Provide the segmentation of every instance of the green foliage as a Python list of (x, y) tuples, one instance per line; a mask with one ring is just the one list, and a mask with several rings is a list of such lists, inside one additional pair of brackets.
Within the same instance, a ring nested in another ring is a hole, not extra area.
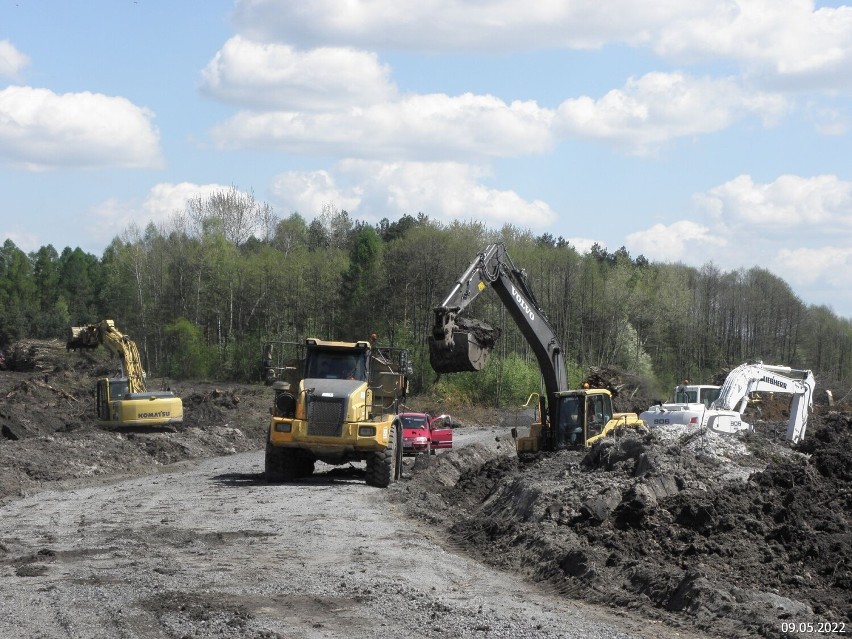
[(173, 322), (167, 325), (164, 330), (169, 352), (167, 371), (169, 376), (178, 379), (209, 379), (212, 367), (216, 359), (216, 352), (214, 348), (205, 345), (202, 334), (200, 329), (185, 318), (178, 318)]
[(503, 241), (555, 332), (568, 364), (569, 385), (577, 387), (591, 366), (612, 366), (653, 379), (649, 383), (668, 389), (680, 380), (709, 381), (720, 370), (755, 360), (813, 369), (821, 386), (852, 380), (852, 323), (826, 307), (806, 307), (783, 280), (760, 268), (725, 273), (710, 263), (699, 269), (677, 264), (655, 264), (640, 256), (634, 260), (623, 246), (612, 253), (597, 244), (589, 254), (580, 254), (565, 240), (507, 224), (497, 232), (476, 221), (441, 224), (422, 213), (382, 221), (374, 228), (329, 205), (309, 222), (297, 213), (278, 221), (269, 206), (233, 189), (196, 200), (163, 226), (130, 227), (109, 245), (100, 260), (79, 249), (44, 247), (27, 256), (8, 240), (0, 248), (0, 346), (23, 337), (64, 337), (70, 325), (112, 319), (138, 342), (149, 367), (179, 377), (257, 379), (258, 344), (266, 339), (302, 340), (306, 337), (356, 340), (378, 332), (380, 344), (411, 349), (415, 392), (439, 392), (458, 401), (514, 406), (539, 390), (539, 371), (526, 338), (495, 293), (486, 290), (471, 303), (465, 313), (504, 330), (485, 371), (436, 377), (430, 366), (427, 342), (434, 321), (433, 308), (445, 299), (455, 282), (488, 243)]
[(349, 267), (343, 276), (340, 289), (340, 296), (343, 303), (336, 334), (343, 338), (354, 341), (368, 336), (375, 326), (374, 314), (381, 304), (376, 293), (381, 281), (381, 269), (382, 242), (377, 232), (371, 226), (362, 226), (356, 233), (350, 253)]
[(539, 369), (537, 365), (522, 358), (515, 353), (511, 353), (506, 357), (492, 356), (482, 371), (459, 373), (441, 376), (433, 391), (437, 396), (447, 399), (453, 404), (483, 404), (502, 407), (516, 407), (525, 403), (530, 394), (540, 392), (541, 386)]

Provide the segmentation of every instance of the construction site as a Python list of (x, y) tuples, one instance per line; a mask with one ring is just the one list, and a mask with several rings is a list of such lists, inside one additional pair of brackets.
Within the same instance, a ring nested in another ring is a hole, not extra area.
[[(323, 499), (335, 501), (337, 488), (370, 494), (389, 505), (388, 516), (410, 521), (445, 552), (460, 553), (478, 566), (535, 586), (559, 601), (588, 605), (626, 625), (625, 636), (805, 637), (852, 632), (852, 438), (850, 405), (841, 397), (830, 406), (818, 396), (803, 440), (793, 445), (785, 437), (790, 398), (765, 395), (746, 409), (754, 429), (727, 435), (700, 428), (662, 427), (619, 433), (585, 449), (519, 454), (511, 433), (532, 420), (531, 410), (453, 407), (456, 422), (454, 449), (405, 460), (400, 479), (384, 491), (364, 486), (362, 466), (318, 466), (311, 477), (296, 484), (301, 491), (322, 491)], [(261, 465), (271, 394), (265, 385), (169, 384), (184, 403), (184, 423), (162, 432), (118, 432), (98, 426), (92, 413), (92, 380), (105, 372), (108, 360), (88, 354), (67, 353), (62, 342), (32, 342), (17, 344), (0, 376), (0, 490), (6, 514), (0, 545), (4, 598), (31, 585), (35, 592), (67, 587), (59, 532), (39, 527), (39, 539), (28, 536), (9, 518), (17, 503), (38, 512), (41, 496), (153, 477), (200, 461), (247, 453)], [(257, 607), (239, 608), (248, 619), (223, 631), (197, 622), (194, 597), (182, 609), (167, 611), (193, 625), (178, 632), (179, 621), (150, 632), (130, 632), (128, 636), (337, 636), (272, 630)], [(430, 621), (417, 636), (467, 636), (462, 620), (451, 623), (432, 607)], [(229, 485), (247, 484), (260, 495), (272, 489), (258, 467), (229, 478)], [(651, 400), (626, 387), (615, 399), (616, 410), (631, 411)], [(132, 580), (133, 564), (100, 564), (114, 581)], [(234, 615), (231, 603), (218, 610), (215, 598), (204, 601), (205, 616)], [(302, 557), (301, 571), (320, 570), (329, 558)], [(47, 624), (16, 636), (64, 636)], [(468, 636), (511, 636), (519, 627), (498, 632), (495, 627)], [(540, 636), (575, 636), (550, 626)], [(112, 629), (72, 636), (110, 636)], [(379, 626), (358, 636), (382, 636)], [(282, 506), (276, 517), (296, 517)], [(428, 407), (429, 398), (408, 398)], [(166, 611), (154, 616), (165, 625)], [(215, 532), (216, 520), (204, 525)], [(267, 562), (265, 552), (254, 561)]]

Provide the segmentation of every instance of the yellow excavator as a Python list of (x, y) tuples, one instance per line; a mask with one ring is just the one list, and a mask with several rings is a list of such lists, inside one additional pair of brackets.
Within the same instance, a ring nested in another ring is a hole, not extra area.
[(530, 346), (537, 360), (543, 381), (544, 391), (539, 398), (539, 419), (531, 425), (529, 434), (515, 439), (518, 452), (549, 451), (590, 446), (600, 440), (625, 428), (643, 430), (646, 424), (634, 413), (614, 413), (611, 391), (601, 388), (569, 389), (563, 350), (552, 327), (539, 306), (527, 282), (526, 273), (514, 265), (503, 243), (494, 243), (481, 251), (455, 284), (442, 304), (434, 309), (435, 321), (429, 340), (431, 366), (438, 373), (478, 371), (484, 367), (500, 331), (478, 320), (460, 315), (475, 298), (489, 287), (493, 288)]
[(67, 350), (92, 349), (102, 345), (112, 354), (118, 356), (121, 364), (120, 376), (97, 379), (96, 384), (96, 414), (100, 424), (116, 428), (171, 428), (183, 421), (183, 401), (171, 391), (147, 391), (145, 384), (145, 373), (136, 343), (117, 329), (113, 320), (108, 319), (96, 324), (71, 327), (69, 339), (66, 344)]

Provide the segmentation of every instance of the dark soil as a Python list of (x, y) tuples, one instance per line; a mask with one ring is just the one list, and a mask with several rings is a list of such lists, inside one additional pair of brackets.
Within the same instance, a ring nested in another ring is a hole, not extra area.
[(57, 340), (52, 342), (36, 341), (16, 344), (7, 363), (12, 370), (0, 370), (0, 498), (21, 496), (38, 489), (49, 482), (118, 474), (141, 474), (164, 465), (194, 458), (221, 455), (262, 448), (268, 421), (270, 400), (269, 389), (262, 385), (219, 385), (202, 382), (187, 383), (148, 379), (147, 386), (152, 390), (168, 387), (182, 397), (185, 415), (183, 424), (172, 432), (117, 432), (97, 426), (94, 413), (95, 378), (114, 374), (116, 364), (105, 354), (97, 352), (66, 352), (65, 345)]
[(809, 636), (785, 631), (789, 622), (845, 624), (846, 633), (852, 628), (852, 414), (835, 412), (813, 416), (805, 442), (794, 447), (782, 440), (787, 425), (784, 406), (764, 402), (756, 431), (733, 436), (655, 430), (647, 435), (605, 441), (588, 450), (524, 456), (515, 455), (511, 439), (498, 435), (495, 441), (437, 458), (398, 489), (410, 514), (445, 528), (455, 543), (495, 566), (521, 573), (570, 596), (657, 619), (686, 630), (697, 628), (720, 637)]

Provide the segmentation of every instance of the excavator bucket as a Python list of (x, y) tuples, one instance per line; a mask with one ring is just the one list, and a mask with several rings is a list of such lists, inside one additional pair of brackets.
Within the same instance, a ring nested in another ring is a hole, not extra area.
[(99, 344), (99, 339), (96, 325), (89, 325), (80, 327), (76, 326), (71, 327), (69, 338), (66, 344), (67, 350), (73, 350), (86, 348), (91, 349), (97, 348)]
[(482, 370), (486, 363), (501, 330), (478, 320), (456, 316), (454, 312), (440, 308), (436, 311), (436, 323), (433, 329), (433, 334), (429, 337), (430, 357), (430, 364), (437, 373), (472, 372)]

